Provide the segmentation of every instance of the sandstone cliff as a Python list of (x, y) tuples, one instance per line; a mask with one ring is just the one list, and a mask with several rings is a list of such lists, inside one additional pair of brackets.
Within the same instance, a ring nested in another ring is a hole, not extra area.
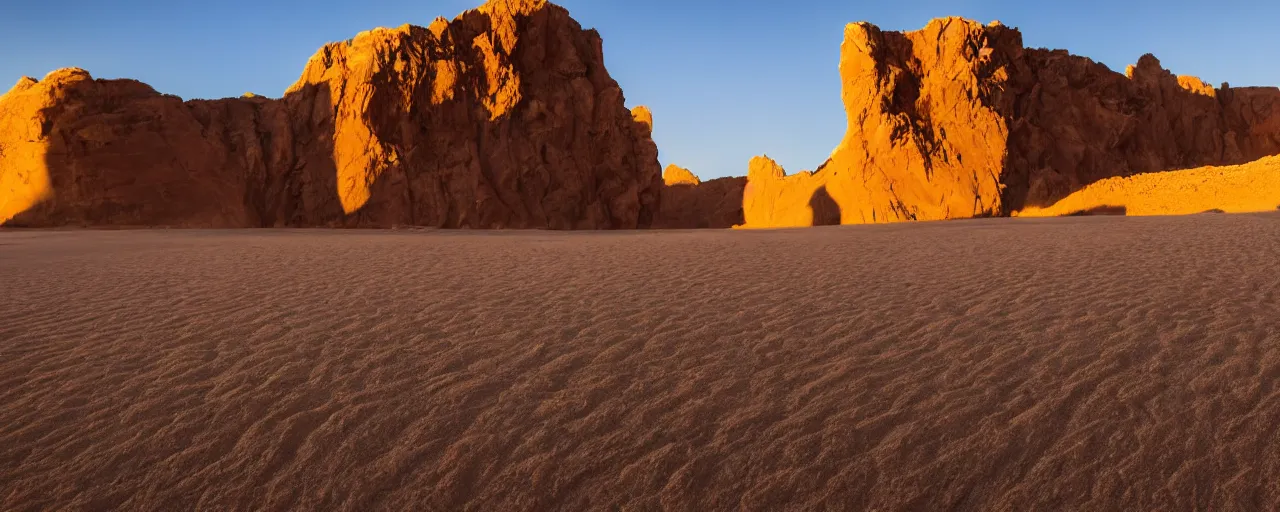
[(751, 163), (743, 205), (747, 227), (800, 226), (838, 221), (846, 224), (1009, 215), (1024, 208), (1048, 206), (1089, 184), (1105, 178), (1210, 165), (1237, 164), (1280, 153), (1280, 90), (1273, 88), (1213, 88), (1192, 77), (1177, 77), (1164, 70), (1153, 56), (1144, 56), (1127, 76), (1066, 52), (1023, 48), (1020, 32), (996, 23), (985, 25), (955, 17), (931, 21), (923, 30), (906, 33), (884, 32), (864, 22), (846, 26), (840, 69), (848, 126), (844, 139), (817, 171), (788, 176), (774, 162), (761, 158)]
[(604, 67), (600, 36), (593, 30), (583, 30), (564, 9), (539, 0), (493, 0), (450, 21), (438, 19), (428, 27), (407, 26), (363, 32), (348, 42), (326, 45), (309, 60), (299, 81), (279, 101), (258, 97), (184, 102), (131, 80), (95, 80), (81, 69), (59, 70), (39, 81), (24, 79), (0, 99), (0, 224), (32, 226), (75, 225), (158, 225), (224, 227), (283, 226), (387, 226), (402, 224), (448, 227), (588, 229), (648, 227), (657, 211), (662, 182), (646, 111), (629, 112), (620, 89)]

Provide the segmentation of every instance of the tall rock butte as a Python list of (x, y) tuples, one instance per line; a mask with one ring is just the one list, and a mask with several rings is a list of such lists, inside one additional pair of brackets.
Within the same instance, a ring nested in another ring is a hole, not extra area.
[(751, 162), (744, 192), (743, 212), (746, 227), (806, 226), (833, 223), (848, 224), (1008, 215), (1028, 207), (1045, 207), (1094, 182), (1107, 178), (1212, 165), (1238, 164), (1280, 153), (1280, 90), (1273, 88), (1214, 88), (1193, 77), (1173, 76), (1148, 54), (1124, 74), (1068, 52), (1023, 48), (1021, 33), (996, 22), (988, 25), (958, 18), (933, 19), (923, 30), (906, 33), (884, 32), (867, 23), (849, 24), (845, 30), (840, 69), (848, 126), (843, 141), (816, 171), (788, 175), (773, 161), (761, 156)]
[(648, 227), (657, 211), (662, 180), (647, 110), (628, 111), (621, 89), (604, 68), (601, 37), (593, 30), (583, 30), (564, 9), (541, 0), (493, 0), (450, 21), (438, 19), (428, 27), (408, 26), (363, 32), (350, 41), (326, 45), (308, 61), (300, 79), (278, 101), (259, 97), (185, 102), (132, 80), (96, 80), (81, 69), (58, 70), (38, 81), (26, 77), (0, 99), (0, 223), (24, 226), (93, 225), (155, 225), (204, 227), (421, 225), (442, 227), (591, 229)]

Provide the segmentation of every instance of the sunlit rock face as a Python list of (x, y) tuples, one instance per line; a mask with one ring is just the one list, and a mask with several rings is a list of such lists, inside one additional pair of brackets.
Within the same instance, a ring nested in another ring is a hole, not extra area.
[(923, 30), (905, 33), (884, 32), (866, 22), (846, 26), (840, 69), (848, 126), (844, 139), (817, 171), (789, 175), (769, 159), (752, 161), (743, 198), (746, 227), (783, 227), (821, 224), (837, 217), (844, 224), (948, 219), (1010, 214), (1028, 207), (1046, 207), (1089, 184), (1105, 178), (1210, 165), (1237, 164), (1280, 153), (1280, 91), (1274, 88), (1213, 88), (1192, 77), (1177, 77), (1164, 70), (1153, 56), (1146, 55), (1124, 75), (1067, 52), (1024, 48), (1019, 31), (996, 23), (985, 25), (958, 18), (933, 19)]
[(1192, 169), (1147, 173), (1101, 180), (1088, 185), (1047, 207), (1029, 207), (1014, 214), (1019, 216), (1035, 217), (1104, 214), (1136, 216), (1163, 215), (1183, 215), (1212, 212), (1225, 213), (1242, 213), (1280, 210), (1280, 156), (1270, 156), (1241, 165), (1204, 167)]
[(14, 216), (50, 199), (53, 194), (51, 180), (44, 163), (47, 153), (47, 145), (40, 140), (43, 128), (41, 119), (29, 114), (48, 106), (49, 97), (38, 88), (35, 79), (24, 77), (0, 98), (0, 144), (0, 224)]
[(131, 80), (95, 80), (81, 69), (61, 69), (38, 81), (26, 77), (0, 98), (0, 223), (11, 226), (106, 225), (237, 227), (262, 226), (397, 226), (583, 229), (666, 227), (778, 227), (948, 219), (1042, 211), (1091, 184), (1109, 178), (1211, 165), (1239, 164), (1280, 153), (1280, 91), (1274, 88), (1213, 88), (1197, 78), (1170, 74), (1149, 54), (1122, 73), (1066, 52), (1024, 48), (1017, 29), (954, 18), (934, 20), (920, 32), (884, 32), (864, 22), (846, 26), (840, 69), (848, 125), (844, 139), (819, 168), (790, 175), (766, 156), (751, 161), (747, 177), (702, 181), (685, 169), (670, 170), (664, 184), (651, 134), (655, 116), (644, 107), (627, 110), (622, 92), (604, 68), (600, 36), (574, 22), (565, 10), (540, 0), (495, 0), (451, 20), (365, 32), (346, 42), (326, 45), (309, 60), (299, 81), (278, 101), (249, 94), (237, 99), (183, 101)]
[(647, 109), (627, 110), (621, 89), (604, 68), (601, 39), (594, 30), (583, 30), (564, 9), (540, 0), (494, 0), (453, 20), (438, 19), (428, 27), (407, 26), (363, 32), (348, 42), (328, 44), (310, 59), (299, 81), (279, 101), (257, 97), (185, 102), (129, 80), (95, 80), (82, 70), (61, 70), (40, 81), (24, 80), (0, 100), (0, 221), (10, 225), (158, 225), (228, 227), (269, 226), (389, 226), (401, 224), (446, 227), (588, 229), (649, 227), (658, 209), (661, 177)]

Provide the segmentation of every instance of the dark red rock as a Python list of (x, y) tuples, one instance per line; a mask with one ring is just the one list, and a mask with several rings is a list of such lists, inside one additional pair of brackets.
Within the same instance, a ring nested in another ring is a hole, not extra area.
[(737, 177), (720, 178), (704, 182), (688, 170), (672, 164), (668, 166), (664, 172), (661, 207), (653, 224), (653, 228), (672, 229), (729, 228), (743, 224), (743, 194), (745, 179)]

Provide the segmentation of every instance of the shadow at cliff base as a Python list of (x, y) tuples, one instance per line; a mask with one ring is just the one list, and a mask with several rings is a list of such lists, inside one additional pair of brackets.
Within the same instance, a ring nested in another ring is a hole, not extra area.
[(1127, 216), (1127, 208), (1122, 205), (1101, 205), (1090, 208), (1079, 210), (1060, 215), (1063, 217), (1093, 216)]
[(810, 198), (808, 205), (812, 213), (812, 226), (831, 226), (840, 225), (842, 213), (838, 204), (831, 196), (827, 190), (825, 185), (817, 188)]
[(336, 142), (336, 104), (339, 98), (333, 98), (329, 83), (306, 84), (277, 100), (283, 112), (293, 146), (285, 167), (277, 172), (268, 172), (260, 187), (246, 186), (246, 201), (258, 214), (261, 227), (353, 227), (360, 217), (347, 213), (343, 203), (334, 149)]

